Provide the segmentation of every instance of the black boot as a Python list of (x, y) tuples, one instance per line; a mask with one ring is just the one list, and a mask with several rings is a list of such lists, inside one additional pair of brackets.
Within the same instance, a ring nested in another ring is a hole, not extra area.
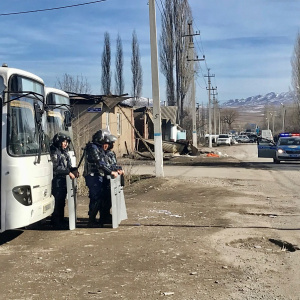
[(101, 214), (100, 217), (99, 221), (100, 227), (103, 227), (105, 225), (112, 225), (112, 216), (109, 212), (108, 214)]

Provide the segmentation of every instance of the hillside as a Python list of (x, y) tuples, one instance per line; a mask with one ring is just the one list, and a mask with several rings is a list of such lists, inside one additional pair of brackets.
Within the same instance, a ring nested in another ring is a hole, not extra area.
[(294, 96), (293, 92), (285, 92), (278, 94), (271, 92), (269, 94), (263, 95), (252, 96), (244, 99), (229, 100), (220, 104), (221, 108), (233, 108), (239, 110), (239, 116), (236, 122), (234, 122), (233, 127), (239, 130), (243, 128), (245, 124), (250, 123), (258, 124), (259, 126), (263, 126), (267, 123), (265, 113), (266, 107), (269, 107), (269, 111), (275, 113), (275, 115), (281, 115), (282, 110), (283, 108), (282, 104), (286, 107), (293, 104), (294, 100)]
[(286, 105), (293, 103), (294, 96), (294, 92), (284, 92), (279, 94), (273, 93), (275, 92), (270, 92), (269, 94), (263, 95), (252, 96), (244, 99), (241, 99), (229, 100), (221, 104), (222, 107), (238, 108), (241, 107), (252, 107), (259, 108), (264, 107), (268, 105), (273, 106), (280, 106), (282, 102), (285, 106)]

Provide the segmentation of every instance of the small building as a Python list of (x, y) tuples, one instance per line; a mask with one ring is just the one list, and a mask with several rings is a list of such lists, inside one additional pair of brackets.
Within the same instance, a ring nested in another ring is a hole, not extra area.
[[(176, 122), (178, 106), (161, 106), (161, 127), (163, 146), (163, 150), (167, 152), (181, 152), (184, 147), (186, 143), (186, 133)], [(145, 107), (134, 108), (134, 114), (135, 126), (141, 137), (149, 144), (153, 144), (154, 136), (153, 111), (153, 107)], [(183, 145), (174, 145), (175, 142), (183, 142)], [(139, 149), (142, 144), (138, 142), (136, 148)], [(140, 139), (137, 137), (137, 141)]]
[(82, 153), (82, 148), (91, 140), (94, 133), (101, 129), (107, 129), (118, 138), (114, 146), (114, 150), (118, 158), (119, 157), (134, 152), (135, 139), (133, 126), (134, 122), (133, 113), (133, 109), (131, 106), (121, 103), (128, 98), (126, 97), (110, 96), (103, 96), (79, 94), (69, 93), (72, 110), (74, 117), (72, 121), (73, 133), (73, 140), (76, 151)]
[[(175, 142), (179, 140), (185, 140), (186, 138), (185, 130), (183, 130), (177, 123), (176, 125), (176, 120), (178, 108), (177, 106), (161, 106), (161, 111), (162, 133), (162, 141), (170, 141)], [(134, 114), (135, 124), (136, 128), (144, 139), (154, 139), (154, 135), (153, 112), (153, 107), (141, 107), (134, 109)]]

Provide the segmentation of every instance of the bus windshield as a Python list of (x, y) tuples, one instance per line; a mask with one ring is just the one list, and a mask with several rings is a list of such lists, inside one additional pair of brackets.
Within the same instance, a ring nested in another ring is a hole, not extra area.
[[(41, 135), (38, 127), (39, 125), (36, 119), (35, 105), (37, 105), (41, 108), (43, 97), (43, 85), (35, 81), (19, 76), (13, 76), (10, 81), (10, 85), (8, 109), (8, 153), (13, 156), (36, 155), (39, 153), (40, 141)], [(31, 91), (38, 94), (35, 96), (25, 93)], [(45, 152), (49, 149), (46, 146), (42, 148), (42, 152)], [(20, 96), (23, 92), (24, 96), (20, 97)], [(37, 101), (38, 98), (42, 101)], [(11, 100), (17, 98), (17, 100)]]
[[(68, 115), (70, 110), (66, 107), (70, 105), (70, 101), (67, 97), (53, 93), (49, 93), (46, 100), (48, 107), (49, 105), (49, 109), (47, 112), (47, 121), (44, 125), (45, 130), (51, 142), (52, 138), (53, 140), (54, 135), (58, 133), (58, 132), (62, 132), (69, 136), (72, 141), (73, 137), (72, 128), (67, 124), (67, 120), (66, 115)], [(73, 148), (72, 144), (69, 147), (71, 151)]]

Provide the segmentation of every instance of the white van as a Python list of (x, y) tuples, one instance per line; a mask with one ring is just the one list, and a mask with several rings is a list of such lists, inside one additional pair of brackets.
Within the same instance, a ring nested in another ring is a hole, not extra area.
[(273, 138), (272, 131), (268, 129), (269, 130), (262, 130), (261, 135), (262, 138), (265, 139), (273, 141)]

